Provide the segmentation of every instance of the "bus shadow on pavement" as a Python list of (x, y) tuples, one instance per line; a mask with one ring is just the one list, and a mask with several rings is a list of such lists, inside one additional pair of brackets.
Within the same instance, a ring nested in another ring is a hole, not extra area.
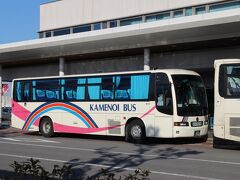
[[(144, 164), (149, 161), (164, 160), (169, 160), (181, 158), (185, 156), (192, 155), (196, 155), (204, 153), (204, 152), (198, 150), (184, 149), (170, 148), (166, 148), (158, 149), (153, 153), (157, 155), (152, 157), (147, 155), (151, 150), (148, 146), (135, 144), (136, 149), (131, 155), (127, 154), (116, 153), (112, 153), (115, 149), (114, 147), (102, 148), (97, 149), (96, 154), (97, 157), (92, 159), (88, 161), (81, 161), (81, 159), (72, 159), (68, 161), (65, 165), (71, 165), (73, 168), (72, 176), (73, 175), (72, 179), (78, 178), (79, 176), (84, 177), (91, 175), (89, 179), (93, 179), (103, 174), (101, 170), (103, 168), (106, 172), (110, 173), (114, 173), (123, 174), (123, 171), (126, 175), (126, 170), (132, 169), (132, 173), (136, 167), (136, 169)], [(149, 169), (142, 169), (145, 170), (151, 170)]]
[[(177, 145), (186, 144), (197, 144), (206, 142), (203, 139), (199, 138), (154, 138), (150, 137), (152, 138), (146, 138), (146, 139), (143, 144), (149, 145), (168, 144), (173, 144)], [(99, 140), (116, 141), (125, 141), (125, 137), (113, 136), (92, 135), (86, 134), (70, 134), (60, 133), (56, 133), (55, 136), (56, 137), (72, 138), (81, 139), (88, 139)]]
[(14, 137), (18, 136), (22, 134), (21, 131), (21, 130), (13, 128), (11, 128), (8, 126), (1, 126), (0, 129), (0, 137)]

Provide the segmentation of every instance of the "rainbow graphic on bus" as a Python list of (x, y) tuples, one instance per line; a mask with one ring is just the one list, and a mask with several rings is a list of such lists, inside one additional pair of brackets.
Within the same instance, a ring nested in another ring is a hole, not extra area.
[(52, 102), (48, 103), (45, 103), (40, 106), (33, 111), (28, 117), (22, 129), (23, 131), (27, 131), (35, 121), (36, 121), (45, 113), (56, 110), (60, 110), (65, 111), (74, 115), (75, 116), (85, 124), (87, 128), (98, 128), (97, 124), (94, 121), (83, 109), (78, 106), (75, 105), (75, 104), (67, 102)]

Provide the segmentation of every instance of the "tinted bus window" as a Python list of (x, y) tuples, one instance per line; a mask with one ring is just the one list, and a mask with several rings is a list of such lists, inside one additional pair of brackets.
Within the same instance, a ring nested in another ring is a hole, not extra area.
[(225, 89), (226, 89), (225, 93), (226, 92), (227, 97), (240, 97), (240, 65), (227, 65), (229, 66), (225, 66), (226, 80)]
[(200, 76), (186, 75), (172, 75), (172, 77), (176, 93), (177, 107), (177, 114), (180, 116), (202, 116), (207, 115), (208, 111), (207, 99), (205, 87), (202, 80)]
[(59, 85), (59, 80), (35, 80), (37, 81), (32, 81), (33, 91), (33, 101), (56, 101), (60, 100)]
[(62, 89), (61, 87), (62, 96), (61, 94), (63, 100), (70, 101), (80, 100), (84, 100), (85, 98), (85, 87), (86, 79), (84, 78), (73, 78), (69, 79), (65, 79), (61, 80)]
[(127, 99), (134, 100), (147, 100), (149, 97), (149, 91), (150, 75), (134, 75), (130, 76), (116, 76), (116, 84), (115, 99), (118, 100), (129, 100)]
[(103, 78), (96, 77), (94, 78), (88, 78), (88, 95), (90, 100), (99, 100), (100, 98), (100, 90), (102, 79)]
[(130, 94), (131, 80), (130, 76), (116, 76), (116, 82), (115, 99), (118, 100), (129, 100), (130, 98)]
[(168, 78), (166, 74), (162, 73), (158, 73), (157, 75), (156, 73), (156, 102), (157, 110), (162, 113), (172, 115), (173, 113), (173, 103), (172, 96), (171, 85)]
[(15, 82), (14, 86), (15, 90), (14, 95), (14, 100), (18, 102), (22, 101), (22, 88), (23, 84), (22, 86), (23, 82), (16, 81), (18, 82)]
[(22, 97), (23, 101), (27, 102), (31, 100), (30, 95), (30, 81), (28, 82), (24, 82), (23, 89), (23, 99)]
[(102, 84), (101, 95), (103, 100), (112, 100), (114, 97), (114, 78), (112, 77), (106, 77), (102, 79)]
[(131, 76), (131, 83), (130, 96), (131, 100), (142, 100), (140, 99), (144, 100), (148, 99), (149, 89), (149, 84), (150, 76), (148, 75), (134, 75), (136, 76)]

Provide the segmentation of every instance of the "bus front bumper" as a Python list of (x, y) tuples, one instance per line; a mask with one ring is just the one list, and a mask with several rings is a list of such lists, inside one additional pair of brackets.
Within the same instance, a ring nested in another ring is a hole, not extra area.
[(173, 137), (176, 138), (193, 137), (197, 137), (195, 138), (202, 137), (203, 137), (207, 135), (208, 133), (208, 125), (204, 125), (200, 127), (177, 127), (175, 126), (173, 130)]

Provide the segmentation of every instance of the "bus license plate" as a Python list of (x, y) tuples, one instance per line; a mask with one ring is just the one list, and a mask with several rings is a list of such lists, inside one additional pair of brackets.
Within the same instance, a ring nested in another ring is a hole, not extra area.
[(191, 126), (194, 127), (198, 127), (203, 125), (203, 121), (193, 121), (195, 122), (191, 122)]

